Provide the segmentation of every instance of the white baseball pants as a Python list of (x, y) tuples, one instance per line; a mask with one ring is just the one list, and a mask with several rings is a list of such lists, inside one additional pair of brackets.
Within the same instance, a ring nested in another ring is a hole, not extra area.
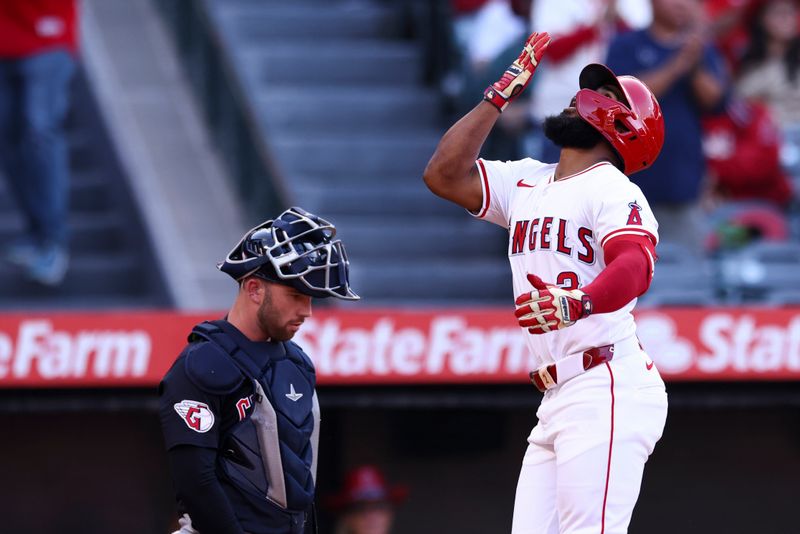
[(529, 445), (523, 460), (515, 499), (512, 534), (625, 534), (639, 493), (645, 463), (662, 434), (667, 414), (667, 397), (662, 379), (648, 356), (638, 348), (627, 354), (616, 354), (611, 362), (600, 365), (546, 392), (537, 413), (538, 421), (528, 439)]

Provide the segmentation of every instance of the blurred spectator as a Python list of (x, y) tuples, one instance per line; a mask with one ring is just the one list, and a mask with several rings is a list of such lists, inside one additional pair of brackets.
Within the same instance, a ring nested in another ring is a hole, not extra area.
[(619, 75), (632, 74), (643, 80), (657, 96), (665, 118), (666, 136), (661, 154), (652, 167), (636, 174), (633, 178), (649, 200), (659, 224), (659, 233), (662, 239), (680, 242), (697, 256), (703, 252), (703, 236), (707, 226), (699, 203), (705, 172), (705, 160), (702, 150), (701, 115), (720, 107), (726, 92), (726, 72), (721, 56), (707, 41), (707, 28), (701, 0), (652, 0), (653, 21), (649, 28), (619, 35), (610, 44), (607, 61), (608, 66)]
[(718, 253), (737, 249), (759, 240), (779, 241), (788, 239), (789, 229), (786, 210), (792, 198), (792, 187), (780, 163), (780, 131), (764, 104), (731, 97), (724, 112), (704, 119), (704, 138), (703, 145), (708, 164), (711, 189), (708, 208), (713, 208), (710, 215), (712, 231), (706, 244), (708, 252)]
[[(545, 60), (534, 81), (536, 88), (531, 93), (531, 107), (530, 112), (534, 125), (541, 125), (546, 117), (559, 114), (578, 90), (577, 82), (579, 74), (585, 65), (603, 61), (610, 40), (616, 32), (628, 29), (642, 29), (651, 22), (650, 0), (534, 0), (531, 16), (532, 31), (546, 31), (553, 37)], [(541, 147), (540, 160), (548, 162), (558, 161), (560, 148), (541, 135)]]
[(392, 530), (392, 524), (394, 519), (395, 507), (405, 501), (409, 490), (403, 486), (389, 486), (383, 474), (376, 466), (364, 465), (354, 468), (346, 474), (344, 486), (339, 493), (329, 497), (327, 501), (328, 506), (338, 514), (339, 518), (337, 523), (336, 534), (389, 534)]
[[(503, 70), (518, 57), (519, 51), (518, 43), (527, 35), (525, 20), (521, 15), (529, 6), (529, 2), (506, 0), (452, 0), (454, 41), (460, 56), (458, 74), (449, 77), (450, 87), (444, 89), (454, 97), (455, 113), (461, 116), (477, 104), (476, 95), (480, 95), (487, 86), (496, 80), (496, 73)], [(522, 106), (502, 116), (498, 127), (492, 132), (484, 145), (482, 155), (487, 158), (500, 160), (515, 159), (519, 156), (519, 140), (527, 125), (527, 119)]]
[(707, 235), (706, 246), (710, 253), (715, 254), (733, 251), (759, 241), (785, 241), (789, 239), (790, 233), (789, 225), (784, 212), (777, 209), (774, 205), (755, 202), (732, 202), (719, 206), (710, 216), (712, 231)]
[(800, 124), (800, 81), (798, 75), (800, 68), (800, 33), (798, 33), (798, 6), (794, 0), (769, 0), (760, 2), (751, 21), (750, 32), (750, 44), (742, 59), (741, 76), (737, 84), (737, 89), (742, 96), (758, 99), (768, 104), (773, 111), (773, 115), (784, 128)]
[(77, 44), (77, 13), (75, 0), (1, 0), (0, 5), (0, 132), (0, 164), (25, 219), (25, 230), (6, 250), (6, 259), (26, 269), (31, 278), (43, 284), (56, 285), (62, 281), (68, 266), (68, 238), (67, 225), (69, 186), (68, 154), (62, 126), (69, 102), (69, 85), (74, 73)]
[(709, 167), (709, 175), (713, 193), (722, 201), (762, 201), (780, 208), (786, 208), (792, 197), (791, 185), (781, 166), (780, 159), (780, 132), (765, 105), (757, 102), (749, 103), (741, 99), (731, 98), (723, 113), (706, 118), (703, 122), (704, 132), (703, 146)]
[(510, 0), (452, 0), (454, 35), (457, 47), (461, 52), (465, 70), (479, 73), (486, 69), (492, 61), (506, 49), (510, 44), (515, 43), (522, 37), (526, 30), (524, 21), (515, 11)]
[(732, 73), (738, 73), (740, 61), (749, 43), (747, 20), (752, 14), (752, 5), (761, 0), (706, 0), (705, 5), (706, 18), (710, 21), (709, 38), (713, 40), (718, 49), (724, 57)]

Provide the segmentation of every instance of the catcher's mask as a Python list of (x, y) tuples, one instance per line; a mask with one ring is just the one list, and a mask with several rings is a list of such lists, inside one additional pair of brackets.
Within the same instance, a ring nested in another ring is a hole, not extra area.
[[(645, 84), (633, 76), (617, 76), (606, 66), (599, 64), (589, 64), (582, 71), (579, 78), (580, 91), (576, 94), (576, 108), (579, 116), (597, 130), (611, 145), (620, 157), (624, 166), (623, 172), (629, 175), (652, 165), (661, 150), (664, 139), (664, 119), (657, 99)], [(618, 101), (600, 94), (596, 90), (605, 85), (616, 87), (624, 97), (624, 101)]]
[(331, 223), (300, 208), (294, 207), (285, 211), (276, 219), (266, 221), (247, 232), (235, 247), (217, 267), (238, 281), (252, 275), (277, 283), (288, 285), (302, 293), (316, 298), (335, 297), (348, 300), (356, 300), (361, 298), (350, 289), (348, 275), (349, 264), (344, 247), (340, 240), (334, 240), (336, 229)]

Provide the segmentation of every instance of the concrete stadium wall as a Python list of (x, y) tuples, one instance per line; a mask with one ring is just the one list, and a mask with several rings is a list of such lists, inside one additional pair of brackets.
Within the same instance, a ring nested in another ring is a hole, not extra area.
[[(526, 444), (525, 440), (535, 420), (535, 407), (506, 409), (380, 409), (334, 408), (326, 410), (324, 390), (321, 395), (323, 416), (319, 496), (333, 494), (348, 467), (361, 463), (375, 463), (384, 468), (390, 481), (410, 486), (409, 500), (398, 510), (395, 534), (459, 533), (480, 534), (509, 532), (518, 467)], [(113, 412), (0, 413), (4, 439), (0, 441), (2, 480), (0, 487), (4, 532), (127, 533), (164, 534), (175, 526), (175, 508), (157, 416), (150, 410), (137, 409)], [(640, 500), (632, 521), (630, 533), (760, 533), (781, 534), (796, 531), (795, 502), (800, 470), (800, 412), (793, 408), (718, 408), (676, 407), (670, 413), (665, 434), (648, 464)], [(333, 517), (324, 507), (320, 509), (321, 534), (331, 534)]]

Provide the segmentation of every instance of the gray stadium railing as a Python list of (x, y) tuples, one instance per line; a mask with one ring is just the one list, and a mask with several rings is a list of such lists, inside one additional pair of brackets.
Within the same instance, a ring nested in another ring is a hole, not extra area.
[(248, 213), (257, 218), (278, 213), (287, 207), (288, 203), (277, 168), (272, 160), (265, 140), (258, 130), (254, 112), (227, 55), (226, 49), (209, 14), (206, 0), (153, 0), (173, 39), (189, 82), (229, 175), (233, 179), (241, 201)]

